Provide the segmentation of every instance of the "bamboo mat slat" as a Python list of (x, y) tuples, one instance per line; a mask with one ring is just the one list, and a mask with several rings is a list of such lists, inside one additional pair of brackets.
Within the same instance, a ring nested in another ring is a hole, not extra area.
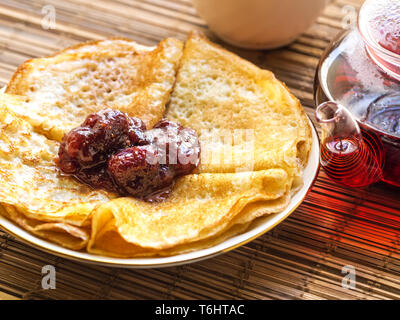
[[(285, 221), (269, 232), (248, 244), (230, 252), (209, 260), (175, 268), (133, 270), (103, 267), (74, 262), (51, 255), (35, 249), (0, 230), (0, 299), (16, 298), (29, 299), (280, 299), (400, 299), (400, 205), (399, 190), (380, 184), (362, 190), (348, 189), (331, 182), (321, 169), (315, 185), (302, 205)], [(312, 95), (314, 74), (320, 55), (341, 27), (344, 6), (351, 5), (358, 9), (362, 0), (333, 0), (314, 25), (294, 43), (282, 49), (269, 51), (249, 51), (231, 47), (220, 42), (208, 29), (193, 7), (190, 0), (124, 0), (106, 1), (74, 0), (66, 1), (44, 0), (0, 0), (0, 86), (5, 85), (19, 64), (27, 59), (51, 54), (67, 46), (90, 39), (99, 39), (111, 36), (125, 36), (147, 45), (153, 45), (166, 37), (185, 38), (190, 30), (197, 29), (205, 32), (208, 37), (263, 68), (270, 69), (299, 97), (312, 119), (314, 108)], [(54, 265), (57, 271), (56, 290), (41, 289), (42, 267), (48, 264)], [(46, 30), (41, 27), (42, 9), (46, 5), (53, 5), (56, 10), (56, 30)], [(351, 265), (356, 269), (356, 289), (342, 288), (342, 267)]]

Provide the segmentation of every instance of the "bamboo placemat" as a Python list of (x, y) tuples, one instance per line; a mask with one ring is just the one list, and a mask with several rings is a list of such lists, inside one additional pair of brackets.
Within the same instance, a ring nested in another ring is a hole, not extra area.
[[(0, 299), (15, 297), (29, 299), (91, 299), (95, 298), (116, 299), (350, 299), (400, 299), (400, 190), (380, 184), (364, 190), (347, 189), (334, 184), (321, 171), (312, 191), (301, 206), (286, 220), (271, 231), (243, 247), (206, 261), (174, 268), (143, 270), (131, 270), (101, 267), (74, 262), (39, 251), (23, 243), (0, 230)], [(38, 0), (0, 0), (0, 85), (6, 84), (18, 65), (28, 58), (44, 56), (81, 41), (112, 36), (126, 36), (144, 44), (154, 44), (166, 37), (184, 38), (191, 29), (200, 29), (215, 41), (219, 41), (208, 31), (203, 20), (198, 17), (189, 0), (124, 0), (108, 1), (72, 0), (68, 1)], [(344, 15), (351, 10), (350, 5), (358, 9), (362, 0), (336, 0), (330, 4), (314, 26), (294, 43), (283, 49), (266, 52), (229, 49), (265, 68), (272, 70), (301, 100), (309, 115), (313, 117), (312, 87), (315, 70), (319, 57), (332, 38), (341, 28)], [(42, 267), (49, 264), (54, 265), (57, 271), (56, 290), (41, 290)], [(56, 10), (56, 29), (42, 29), (42, 10), (45, 5), (53, 5)], [(342, 267), (351, 265), (356, 269), (356, 286), (353, 290), (342, 287)]]

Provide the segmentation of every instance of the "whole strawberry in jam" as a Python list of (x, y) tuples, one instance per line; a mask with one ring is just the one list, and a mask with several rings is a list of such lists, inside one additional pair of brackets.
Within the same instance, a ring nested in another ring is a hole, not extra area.
[(197, 135), (193, 129), (183, 127), (179, 124), (163, 119), (155, 125), (153, 129), (146, 132), (146, 140), (157, 149), (159, 159), (161, 164), (166, 164), (175, 170), (175, 175), (184, 175), (189, 173), (195, 169), (199, 162), (200, 147)]
[(58, 164), (59, 168), (65, 173), (74, 174), (78, 172), (83, 168), (91, 168), (107, 161), (111, 154), (123, 148), (138, 144), (144, 143), (144, 133), (146, 129), (145, 125), (139, 118), (132, 118), (120, 111), (108, 109), (102, 111), (88, 116), (82, 125), (72, 130), (65, 135), (60, 146)]
[(150, 145), (144, 146), (135, 146), (130, 148), (124, 149), (113, 155), (111, 157), (108, 163), (108, 169), (110, 173), (119, 187), (126, 191), (125, 193), (135, 196), (142, 197), (169, 186), (172, 184), (175, 176), (175, 171), (166, 165), (162, 165), (157, 162), (157, 151)]

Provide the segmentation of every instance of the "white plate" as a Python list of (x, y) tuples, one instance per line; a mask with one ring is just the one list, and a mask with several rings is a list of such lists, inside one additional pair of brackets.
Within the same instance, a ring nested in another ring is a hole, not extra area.
[(319, 167), (319, 142), (317, 134), (314, 127), (310, 121), (312, 129), (312, 146), (307, 166), (305, 169), (303, 177), (304, 185), (292, 198), (288, 206), (284, 211), (258, 219), (257, 223), (249, 230), (244, 233), (233, 237), (219, 244), (209, 248), (188, 253), (167, 257), (145, 258), (115, 258), (96, 255), (85, 252), (71, 250), (37, 237), (26, 231), (4, 217), (0, 215), (0, 227), (16, 237), (42, 250), (67, 258), (84, 262), (117, 267), (138, 268), (145, 268), (174, 266), (198, 261), (215, 256), (222, 253), (227, 252), (255, 239), (270, 230), (290, 215), (303, 201), (311, 187), (318, 173)]

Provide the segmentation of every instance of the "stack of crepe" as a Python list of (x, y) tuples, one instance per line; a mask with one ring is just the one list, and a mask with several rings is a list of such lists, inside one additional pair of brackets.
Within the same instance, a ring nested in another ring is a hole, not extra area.
[[(299, 102), (271, 72), (263, 70), (210, 42), (201, 35), (192, 32), (185, 43), (175, 39), (166, 39), (156, 47), (145, 47), (127, 39), (112, 39), (87, 43), (69, 48), (50, 57), (30, 60), (20, 66), (0, 97), (0, 200), (1, 214), (38, 236), (75, 250), (86, 250), (90, 253), (120, 257), (157, 256), (178, 254), (211, 246), (244, 231), (255, 218), (285, 210), (294, 191), (301, 185), (303, 172), (311, 145), (311, 133), (308, 120)], [(99, 189), (92, 189), (71, 177), (60, 174), (54, 162), (60, 141), (65, 133), (82, 123), (87, 115), (108, 107), (121, 110), (144, 120), (149, 129), (163, 117), (194, 129), (199, 137), (202, 149), (200, 166), (192, 173), (177, 180), (169, 198), (159, 203), (148, 203), (132, 197), (124, 197)]]

